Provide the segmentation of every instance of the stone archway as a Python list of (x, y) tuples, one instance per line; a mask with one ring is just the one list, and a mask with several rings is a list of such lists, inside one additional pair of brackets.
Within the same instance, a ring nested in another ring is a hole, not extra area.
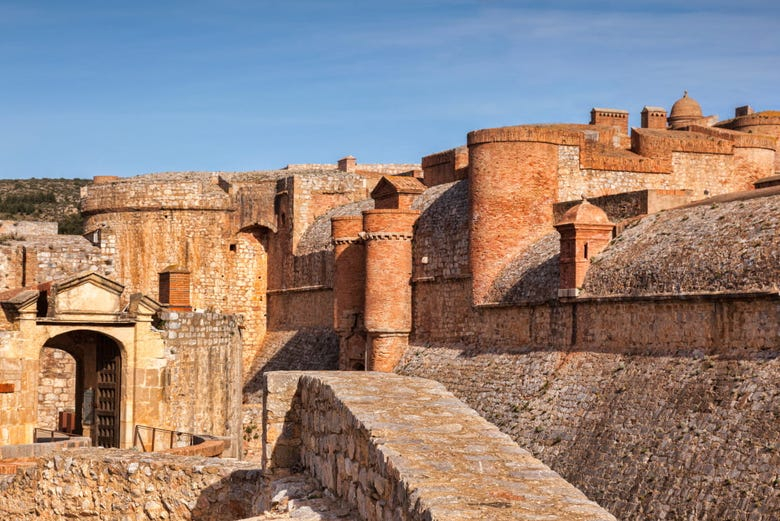
[[(65, 352), (72, 356), (76, 363), (75, 373), (75, 398), (73, 406), (75, 417), (74, 433), (90, 437), (95, 445), (106, 447), (120, 447), (122, 401), (125, 395), (122, 379), (122, 349), (119, 343), (107, 335), (94, 331), (83, 329), (76, 329), (54, 336), (46, 341), (43, 348), (54, 348)], [(38, 407), (42, 405), (39, 400)]]
[(63, 351), (72, 355), (77, 367), (75, 372), (74, 429), (92, 437), (94, 443), (106, 446), (131, 447), (134, 424), (160, 425), (167, 412), (161, 404), (165, 383), (163, 372), (166, 363), (163, 337), (152, 325), (153, 316), (161, 308), (158, 303), (140, 294), (122, 298), (123, 286), (98, 274), (89, 272), (59, 281), (41, 284), (33, 289), (20, 288), (0, 300), (6, 319), (4, 335), (0, 335), (0, 376), (8, 383), (0, 394), (0, 444), (20, 444), (34, 442), (38, 417), (41, 368), (40, 359), (45, 347)]

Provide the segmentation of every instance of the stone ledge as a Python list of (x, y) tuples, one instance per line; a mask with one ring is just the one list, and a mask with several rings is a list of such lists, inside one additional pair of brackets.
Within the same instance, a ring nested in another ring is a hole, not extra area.
[(416, 520), (484, 519), (615, 520), (613, 516), (601, 508), (456, 398), (440, 384), (432, 381), (384, 373), (348, 372), (282, 372), (266, 373), (264, 442), (267, 470), (284, 473), (303, 466), (335, 494), (357, 508), (363, 518), (375, 520), (405, 519)]

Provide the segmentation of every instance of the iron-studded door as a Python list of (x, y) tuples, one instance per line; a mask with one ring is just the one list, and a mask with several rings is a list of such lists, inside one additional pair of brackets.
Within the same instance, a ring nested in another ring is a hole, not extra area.
[(96, 445), (107, 447), (119, 447), (120, 403), (119, 399), (120, 395), (121, 357), (112, 349), (107, 349), (103, 345), (104, 349), (98, 349), (96, 358), (97, 364), (97, 382), (95, 400), (95, 419), (93, 427), (94, 431), (93, 439)]

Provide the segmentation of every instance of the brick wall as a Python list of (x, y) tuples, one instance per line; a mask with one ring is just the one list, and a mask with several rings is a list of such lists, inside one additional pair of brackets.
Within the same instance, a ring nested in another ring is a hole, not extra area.
[(458, 180), (465, 179), (468, 175), (468, 147), (460, 147), (422, 157), (422, 166), (424, 174), (424, 182), (429, 187), (453, 182)]
[(557, 150), (555, 146), (547, 143), (510, 141), (511, 136), (505, 135), (498, 128), (495, 134), (487, 131), (469, 133), (469, 149), (470, 165), (469, 192), (471, 213), (469, 254), (473, 286), (473, 299), (475, 303), (484, 303), (493, 281), (501, 269), (513, 256), (547, 232), (551, 222), (551, 206), (556, 200), (557, 181), (555, 171), (549, 167), (557, 162)]

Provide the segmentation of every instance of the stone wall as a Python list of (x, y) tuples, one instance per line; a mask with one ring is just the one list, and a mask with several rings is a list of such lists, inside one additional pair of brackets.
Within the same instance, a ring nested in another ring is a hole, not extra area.
[(72, 437), (68, 437), (62, 434), (54, 436), (53, 441), (35, 443), (11, 445), (4, 445), (0, 446), (0, 462), (8, 472), (0, 472), (0, 474), (14, 474), (17, 469), (12, 468), (18, 463), (22, 466), (27, 466), (34, 458), (48, 456), (60, 451), (64, 449), (68, 449), (91, 446), (91, 439), (87, 437), (76, 436)]
[(56, 235), (58, 232), (58, 222), (28, 221), (0, 220), (0, 235), (6, 235), (18, 237), (25, 237), (35, 235)]
[(243, 390), (244, 404), (258, 404), (262, 402), (263, 375), (269, 371), (292, 370), (304, 371), (309, 370), (338, 370), (339, 345), (338, 336), (332, 327), (303, 327), (295, 330), (269, 331), (264, 341), (261, 353), (255, 360), (250, 372), (251, 376), (245, 381)]
[(38, 371), (38, 364), (32, 360), (21, 358), (11, 349), (16, 336), (16, 332), (10, 331), (0, 331), (0, 445), (19, 443), (23, 440), (30, 440), (32, 435), (32, 425), (35, 421), (35, 410), (37, 399), (37, 393), (24, 392), (25, 389), (34, 389)]
[(663, 354), (612, 349), (588, 350), (534, 349), (517, 346), (495, 347), (489, 352), (450, 346), (410, 348), (398, 369), (399, 373), (437, 379), (491, 422), (620, 519), (715, 520), (732, 519), (773, 520), (780, 509), (778, 422), (780, 415), (780, 386), (777, 343), (767, 351), (738, 348), (715, 354), (692, 346)]
[(226, 277), (225, 268), (232, 265), (228, 239), (230, 216), (227, 211), (190, 210), (186, 209), (105, 213), (88, 216), (85, 221), (85, 230), (100, 228), (101, 241), (113, 240), (115, 253), (113, 261), (116, 272), (115, 278), (130, 292), (140, 292), (157, 298), (159, 290), (159, 273), (171, 265), (177, 265), (191, 272), (191, 297), (193, 306), (202, 309), (211, 308), (224, 310), (225, 297), (234, 281)]
[(310, 327), (328, 327), (332, 325), (333, 315), (333, 290), (329, 287), (317, 286), (290, 290), (268, 291), (268, 330), (281, 331)]
[(306, 373), (281, 372), (266, 374), (267, 384), (264, 400), (264, 463), (269, 470), (279, 472), (302, 465), (331, 491), (356, 508), (365, 520), (490, 519), (610, 520), (614, 518), (476, 414), (436, 382), (377, 373)]
[(76, 360), (63, 350), (43, 347), (39, 362), (40, 366), (38, 393), (38, 409), (36, 426), (49, 429), (59, 430), (58, 420), (59, 412), (66, 411), (74, 412), (76, 379)]
[(470, 280), (462, 279), (435, 283), (416, 283), (414, 289), (413, 327), (412, 338), (415, 342), (458, 343), (477, 348), (512, 346), (523, 348), (554, 347), (599, 350), (664, 353), (687, 348), (723, 352), (733, 349), (770, 350), (778, 346), (778, 329), (780, 325), (780, 298), (776, 293), (691, 295), (680, 295), (676, 297), (654, 297), (583, 299), (573, 302), (510, 306), (491, 306), (473, 307), (469, 306)]
[(24, 249), (15, 241), (0, 241), (0, 291), (5, 291), (14, 288), (24, 287)]
[[(175, 173), (164, 173), (141, 176), (131, 179), (117, 179), (112, 182), (88, 185), (81, 189), (81, 212), (89, 216), (109, 212), (148, 210), (149, 211), (198, 209), (225, 210), (230, 208), (230, 199), (225, 190), (225, 185), (220, 183), (220, 173), (179, 172)], [(85, 226), (86, 231), (91, 231), (95, 227)]]
[(113, 258), (82, 236), (54, 235), (38, 235), (12, 240), (0, 246), (0, 267), (5, 268), (0, 278), (0, 291), (22, 287), (67, 277), (85, 271), (94, 271), (110, 277), (114, 273)]
[(242, 377), (241, 354), (241, 334), (236, 316), (213, 313), (203, 313), (161, 312), (161, 316), (167, 359), (163, 364), (164, 368), (160, 373), (149, 372), (146, 379), (162, 380), (162, 417), (168, 419), (168, 424), (160, 427), (192, 433), (229, 437), (233, 446), (240, 447), (241, 435), (241, 387)]
[(259, 514), (264, 510), (262, 490), (265, 483), (260, 469), (255, 465), (226, 460), (158, 454), (153, 455), (124, 450), (90, 449), (70, 450), (36, 459), (36, 465), (22, 467), (13, 475), (0, 476), (0, 518), (24, 521), (59, 521), (76, 517), (82, 520), (170, 520), (231, 521)]

